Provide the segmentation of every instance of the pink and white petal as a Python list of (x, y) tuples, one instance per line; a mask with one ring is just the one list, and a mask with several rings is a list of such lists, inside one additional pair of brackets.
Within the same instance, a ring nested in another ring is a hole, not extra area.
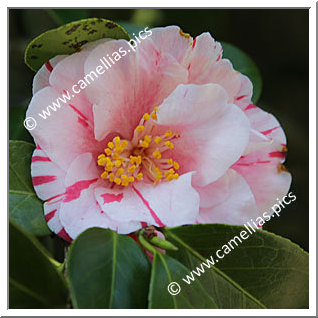
[(286, 147), (273, 141), (265, 145), (262, 143), (258, 150), (256, 144), (253, 151), (243, 155), (232, 167), (236, 169), (238, 167), (239, 169), (244, 167), (247, 169), (252, 168), (255, 166), (273, 165), (277, 166), (284, 162), (287, 155)]
[(65, 183), (66, 187), (72, 186), (73, 185), (78, 182), (80, 182), (84, 180), (94, 180), (99, 178), (99, 173), (97, 167), (96, 161), (93, 156), (92, 154), (87, 152), (80, 155), (73, 161), (68, 170), (65, 179)]
[(93, 188), (89, 188), (82, 191), (79, 197), (75, 200), (67, 202), (61, 204), (61, 211), (60, 215), (61, 223), (64, 227), (67, 233), (74, 239), (81, 233), (87, 229), (93, 227), (109, 228), (121, 234), (124, 233), (129, 233), (137, 230), (142, 227), (139, 222), (126, 222), (122, 219), (120, 223), (112, 220), (102, 211), (98, 203), (96, 202)]
[(228, 96), (228, 103), (235, 103), (235, 96), (239, 90), (241, 83), (239, 77), (239, 73), (233, 69), (233, 67), (230, 61), (225, 59), (221, 59), (221, 60), (217, 62), (208, 68), (202, 73), (198, 77), (190, 76), (189, 82), (196, 84), (202, 84), (213, 83), (221, 85), (227, 92)]
[(249, 78), (246, 76), (242, 74), (240, 74), (238, 75), (241, 82), (241, 85), (239, 90), (234, 98), (234, 103), (243, 109), (244, 109), (249, 105), (251, 104), (251, 100), (253, 93), (253, 85)]
[[(50, 229), (58, 235), (68, 241), (70, 241), (68, 234), (60, 220), (61, 209), (64, 203), (76, 201), (80, 196), (81, 192), (89, 188), (92, 184), (96, 183), (98, 174), (96, 169), (96, 165), (93, 165), (93, 159), (91, 153), (86, 153), (77, 157), (71, 165), (66, 175), (64, 170), (62, 175), (54, 181), (44, 184), (35, 187), (38, 195), (42, 200), (47, 200), (44, 204), (44, 210), (45, 218)], [(43, 156), (45, 153), (37, 147), (33, 156), (33, 160), (32, 164), (33, 170), (45, 169), (47, 171), (52, 171), (52, 169), (57, 169), (52, 162), (47, 160), (48, 157)], [(45, 197), (38, 194), (42, 192), (41, 191), (46, 193)], [(44, 162), (46, 165), (42, 166)], [(47, 185), (44, 189), (43, 187)]]
[[(243, 176), (249, 185), (255, 197), (258, 208), (261, 212), (267, 211), (271, 208), (273, 204), (277, 203), (276, 199), (281, 198), (286, 195), (290, 187), (291, 181), (291, 175), (281, 163), (276, 161), (283, 160), (280, 158), (275, 158), (271, 160), (256, 161), (252, 161), (249, 154), (245, 159), (244, 163), (240, 161), (232, 167)], [(245, 161), (250, 160), (250, 164)]]
[[(199, 190), (202, 203), (198, 219), (198, 223), (214, 223), (239, 224), (243, 224), (252, 218), (256, 218), (259, 213), (253, 194), (248, 184), (240, 174), (230, 168), (225, 175), (215, 182), (207, 186), (205, 189)], [(223, 192), (225, 195), (221, 196)]]
[(234, 103), (234, 98), (238, 92), (241, 86), (241, 81), (238, 72), (234, 70), (230, 61), (226, 59), (221, 59), (222, 55), (222, 48), (220, 44), (213, 39), (209, 33), (203, 33), (194, 40), (191, 49), (190, 47), (182, 63), (186, 67), (189, 72), (189, 76), (188, 83), (199, 84), (215, 83), (224, 87), (228, 94), (228, 103)]
[[(187, 71), (170, 55), (164, 55), (160, 53), (154, 44), (149, 42), (147, 46), (153, 45), (151, 49), (147, 50), (143, 49), (143, 45), (148, 39), (141, 43), (136, 52), (127, 52), (131, 50), (126, 41), (122, 40), (114, 40), (98, 46), (91, 52), (85, 63), (85, 70), (87, 74), (103, 63), (99, 60), (115, 52), (125, 51), (127, 55), (121, 57), (112, 67), (107, 69), (103, 75), (89, 85), (86, 89), (87, 94), (90, 100), (94, 104), (93, 113), (94, 111), (95, 138), (100, 141), (107, 136), (110, 132), (119, 132), (125, 139), (130, 139), (134, 129), (145, 112), (149, 112), (165, 98), (179, 83), (187, 81)], [(133, 109), (133, 117), (131, 112)]]
[(66, 170), (74, 159), (80, 154), (86, 152), (90, 152), (97, 156), (103, 145), (95, 142), (93, 130), (88, 126), (83, 126), (79, 119), (79, 114), (70, 107), (66, 107), (61, 102), (61, 108), (56, 108), (56, 112), (50, 109), (51, 116), (44, 119), (37, 114), (42, 114), (43, 109), (46, 110), (48, 105), (51, 105), (59, 95), (58, 91), (51, 87), (46, 87), (36, 93), (33, 97), (27, 110), (26, 117), (34, 117), (37, 121), (37, 127), (30, 132), (36, 143), (41, 145), (42, 148), (51, 160), (64, 170)]
[(219, 84), (224, 87), (228, 94), (228, 103), (235, 103), (235, 97), (240, 88), (241, 84), (239, 73), (233, 68), (232, 64), (229, 60), (225, 59), (221, 59), (221, 60), (217, 62), (209, 71), (209, 72), (205, 78), (202, 77), (198, 82), (205, 83), (215, 83)]
[(97, 186), (99, 179), (99, 174), (96, 165), (96, 163), (91, 153), (84, 153), (80, 155), (73, 161), (68, 170), (65, 179), (65, 184), (66, 188), (63, 196), (61, 201), (64, 203), (68, 202), (77, 201), (81, 195), (82, 192), (88, 189), (93, 189)]
[(116, 187), (112, 189), (105, 186), (101, 185), (95, 188), (95, 197), (100, 206), (102, 211), (110, 218), (117, 222), (126, 221), (131, 221), (152, 223), (154, 221), (153, 218), (141, 200), (140, 200), (131, 186), (126, 188), (116, 188)]
[[(84, 78), (87, 73), (84, 72), (84, 65), (87, 58), (92, 50), (98, 46), (110, 41), (110, 39), (101, 39), (94, 42), (87, 43), (86, 45), (82, 46), (80, 51), (67, 56), (59, 63), (52, 69), (51, 75), (49, 79), (50, 85), (60, 90), (70, 90), (74, 84), (76, 84), (79, 80)], [(95, 71), (95, 69), (91, 69), (90, 71)]]
[(68, 234), (65, 229), (62, 225), (59, 215), (60, 215), (61, 204), (62, 203), (58, 201), (56, 202), (53, 200), (44, 203), (44, 209), (45, 219), (47, 223), (49, 228), (56, 234), (62, 238), (66, 241), (70, 243), (72, 239)]
[(249, 139), (250, 127), (249, 121), (242, 111), (235, 104), (227, 104), (227, 95), (224, 89), (220, 86), (216, 84), (195, 85), (191, 84), (185, 85), (181, 84), (175, 90), (164, 102), (159, 108), (157, 112), (158, 119), (157, 124), (164, 129), (171, 129), (180, 134), (180, 138), (173, 140), (174, 148), (171, 152), (172, 158), (180, 163), (180, 172), (197, 171), (197, 173), (194, 177), (194, 186), (204, 186), (216, 180), (224, 174), (230, 166), (238, 160), (243, 153), (247, 145)]
[(36, 193), (38, 197), (42, 200), (47, 200), (60, 194), (65, 192), (64, 180), (66, 172), (63, 170), (50, 159), (44, 151), (37, 146), (33, 153), (31, 161), (31, 173), (33, 185)]
[(47, 86), (50, 86), (49, 81), (50, 75), (55, 66), (66, 57), (68, 56), (66, 55), (59, 55), (49, 60), (49, 61), (42, 65), (43, 66), (39, 69), (34, 77), (33, 82), (32, 91), (33, 95), (38, 91), (43, 88)]
[(116, 226), (112, 225), (112, 229), (118, 233), (119, 234), (128, 234), (136, 231), (142, 228), (143, 226), (144, 225), (139, 222), (134, 221), (128, 222), (123, 222), (125, 221), (117, 222), (111, 219), (112, 223), (113, 224)]
[(173, 181), (160, 183), (154, 188), (152, 184), (140, 183), (133, 186), (133, 189), (139, 198), (152, 215), (155, 222), (150, 224), (161, 226), (177, 226), (187, 224), (193, 224), (198, 216), (199, 208), (199, 195), (192, 185), (192, 181), (194, 173), (190, 172), (180, 176), (178, 179)]
[(223, 50), (219, 42), (216, 42), (211, 35), (207, 32), (205, 32), (195, 38), (192, 43), (191, 47), (188, 48), (187, 52), (182, 61), (182, 65), (189, 70), (189, 76), (191, 81), (196, 80), (202, 76), (205, 77), (207, 73), (207, 69), (211, 69), (214, 64), (221, 59)]
[(95, 185), (98, 179), (98, 173), (91, 154), (89, 153), (85, 153), (76, 158), (71, 165), (66, 175), (63, 179), (63, 190), (62, 188), (55, 192), (53, 196), (48, 199), (44, 206), (45, 210), (45, 217), (50, 228), (57, 234), (67, 240), (67, 230), (66, 232), (60, 220), (61, 210), (64, 204), (71, 202), (77, 204), (82, 192), (88, 189), (92, 189), (92, 185)]
[(273, 143), (273, 140), (267, 137), (263, 134), (254, 129), (251, 129), (250, 131), (250, 135), (249, 142), (244, 152), (244, 156), (245, 156), (250, 153), (254, 152), (263, 148), (267, 147)]
[(192, 38), (187, 35), (185, 35), (179, 27), (174, 25), (172, 26), (163, 27), (155, 28), (151, 29), (152, 34), (146, 39), (146, 43), (141, 43), (145, 44), (151, 41), (154, 43), (158, 51), (162, 54), (168, 54), (172, 56), (180, 63), (181, 63), (185, 56), (192, 42)]
[(200, 196), (200, 209), (204, 208), (208, 208), (212, 206), (217, 206), (227, 201), (230, 195), (230, 190), (229, 192), (231, 178), (229, 177), (234, 173), (230, 172), (228, 172), (232, 169), (229, 169), (227, 173), (215, 181), (203, 187), (195, 187), (198, 192)]
[(80, 192), (79, 197), (75, 200), (70, 201), (61, 203), (60, 216), (61, 223), (65, 229), (68, 234), (74, 239), (82, 232), (91, 227), (98, 226), (96, 227), (108, 228), (110, 227), (110, 223), (107, 217), (101, 214), (101, 211), (98, 204), (96, 204), (93, 193), (94, 191), (91, 187)]
[(51, 231), (52, 231), (56, 234), (58, 234), (63, 228), (63, 227), (60, 221), (59, 215), (60, 211), (60, 207), (61, 203), (59, 202), (55, 203), (51, 202), (45, 202), (44, 205), (44, 211), (45, 219)]
[(199, 208), (199, 195), (192, 185), (193, 171), (180, 176), (178, 179), (173, 181), (160, 183), (154, 188), (152, 184), (140, 183), (133, 186), (133, 189), (139, 198), (152, 215), (155, 222), (154, 225), (160, 226), (178, 226), (186, 224), (193, 224), (198, 216)]
[(249, 104), (244, 111), (246, 115), (249, 119), (251, 123), (251, 127), (256, 130), (260, 132), (268, 138), (275, 140), (273, 141), (282, 145), (286, 145), (286, 138), (285, 134), (278, 121), (273, 115), (267, 112), (252, 104)]
[(85, 75), (84, 70), (84, 64), (90, 52), (89, 50), (83, 50), (67, 57), (56, 66), (53, 70), (50, 77), (50, 85), (55, 88), (59, 92), (61, 96), (64, 94), (71, 97), (70, 101), (67, 102), (67, 106), (69, 106), (78, 113), (81, 118), (93, 126), (93, 114), (92, 109), (93, 105), (89, 100), (86, 95), (86, 90), (80, 88), (89, 85), (86, 83), (82, 84)]
[(160, 227), (167, 226), (175, 226), (194, 223), (198, 214), (199, 204), (199, 196), (195, 189), (191, 186), (192, 173), (188, 173), (181, 176), (178, 180), (174, 180), (170, 182), (164, 182), (159, 184), (155, 187), (149, 183), (140, 182), (127, 189), (121, 190), (114, 190), (102, 188), (96, 188), (95, 193), (96, 198), (105, 214), (109, 216), (110, 218), (119, 222), (123, 220), (130, 222), (145, 222), (151, 225), (155, 225)]
[(61, 201), (60, 217), (61, 223), (69, 235), (74, 238), (84, 230), (90, 227), (97, 226), (105, 228), (110, 228), (116, 226), (106, 216), (102, 215), (101, 210), (94, 196), (94, 189), (97, 184), (98, 178), (98, 173), (93, 156), (89, 153), (85, 153), (78, 156), (72, 163), (66, 175), (65, 180), (66, 190)]

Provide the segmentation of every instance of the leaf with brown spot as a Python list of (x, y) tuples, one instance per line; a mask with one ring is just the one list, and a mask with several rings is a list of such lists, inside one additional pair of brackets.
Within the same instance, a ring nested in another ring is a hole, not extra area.
[(46, 62), (57, 55), (72, 54), (79, 50), (81, 46), (89, 42), (92, 42), (103, 38), (122, 39), (129, 40), (130, 37), (123, 27), (109, 20), (100, 18), (90, 18), (73, 22), (52, 30), (50, 30), (40, 35), (33, 40), (31, 42), (27, 47), (25, 53), (25, 62), (32, 70), (37, 71)]

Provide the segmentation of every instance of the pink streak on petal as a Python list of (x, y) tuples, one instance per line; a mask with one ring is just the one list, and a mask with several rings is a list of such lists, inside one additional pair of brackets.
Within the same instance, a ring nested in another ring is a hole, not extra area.
[(123, 198), (123, 193), (118, 194), (104, 193), (106, 194), (102, 194), (101, 196), (104, 200), (104, 204), (107, 203), (111, 203), (116, 201), (120, 203)]
[(45, 64), (45, 66), (50, 73), (53, 71), (53, 67), (50, 62), (51, 61), (47, 61)]
[(259, 161), (248, 163), (237, 163), (238, 166), (252, 166), (256, 164), (264, 164), (271, 163), (271, 161), (269, 160), (267, 161)]
[(83, 119), (88, 120), (88, 118), (74, 106), (75, 105), (70, 104), (69, 105), (76, 113), (80, 115)]
[(51, 182), (56, 180), (57, 177), (55, 176), (34, 176), (36, 177), (32, 177), (32, 180), (33, 186), (37, 186), (43, 184)]
[(140, 222), (142, 228), (145, 227), (147, 227), (147, 223), (145, 222)]
[(96, 177), (95, 179), (89, 180), (82, 180), (77, 182), (70, 186), (66, 188), (65, 195), (63, 202), (69, 202), (74, 200), (80, 197), (81, 192), (86, 189), (92, 184), (98, 180)]
[(275, 127), (271, 129), (261, 132), (262, 134), (267, 135), (274, 131), (275, 130), (279, 128), (279, 126)]
[(36, 162), (40, 161), (42, 162), (47, 161), (51, 161), (49, 157), (39, 156), (33, 156), (31, 162)]
[(196, 43), (196, 38), (194, 38), (192, 45), (192, 49), (195, 47)]
[(40, 144), (39, 146), (37, 143), (36, 148), (36, 149), (41, 150)]
[(88, 124), (83, 118), (79, 117), (78, 118), (78, 122), (85, 127), (85, 128), (89, 126)]
[(61, 237), (65, 240), (70, 243), (72, 242), (72, 239), (65, 230), (66, 229), (62, 228), (63, 229), (56, 234)]
[(47, 222), (54, 217), (55, 213), (56, 213), (57, 209), (54, 210), (46, 214), (45, 217), (46, 222)]
[(165, 226), (159, 218), (154, 211), (150, 206), (149, 202), (143, 197), (139, 190), (135, 188), (136, 187), (132, 185), (133, 190), (135, 191), (138, 196), (139, 196), (143, 203), (148, 209), (155, 221), (160, 227), (164, 227)]
[(269, 157), (278, 158), (282, 158), (282, 159), (286, 158), (286, 154), (285, 152), (275, 151), (273, 152), (271, 152), (269, 153)]
[(49, 198), (49, 199), (46, 200), (46, 202), (48, 202), (63, 195), (65, 194), (63, 193), (61, 194), (59, 194)]
[(238, 97), (236, 97), (236, 100), (240, 100), (247, 96), (248, 95), (242, 95)]
[(253, 104), (249, 104), (244, 110), (248, 110), (257, 108), (257, 106)]

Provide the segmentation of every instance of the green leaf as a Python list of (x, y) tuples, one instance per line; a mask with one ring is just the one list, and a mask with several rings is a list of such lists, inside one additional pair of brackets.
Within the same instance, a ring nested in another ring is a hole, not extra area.
[(46, 9), (47, 12), (58, 25), (61, 25), (74, 21), (87, 18), (88, 16), (88, 10), (86, 9)]
[(72, 300), (74, 308), (146, 308), (150, 273), (150, 265), (148, 259), (138, 244), (131, 237), (120, 235), (110, 230), (98, 228), (93, 228), (87, 230), (77, 237), (75, 241), (71, 245), (68, 262), (68, 276), (70, 284)]
[(127, 32), (130, 36), (132, 38), (134, 38), (134, 35), (138, 36), (139, 32), (145, 29), (145, 26), (137, 25), (133, 23), (125, 21), (119, 21), (119, 23)]
[(32, 137), (28, 131), (24, 126), (23, 124), (27, 107), (9, 107), (9, 139), (14, 140), (23, 140), (29, 142), (33, 142), (33, 138)]
[(52, 30), (45, 32), (30, 42), (25, 52), (25, 62), (32, 70), (36, 71), (46, 62), (50, 59), (58, 55), (74, 53), (79, 50), (81, 46), (89, 42), (95, 41), (103, 38), (124, 39), (129, 40), (130, 38), (127, 32), (119, 25), (109, 20), (98, 18), (90, 18), (73, 22)]
[[(148, 308), (153, 309), (163, 309), (170, 308), (175, 309), (180, 308), (184, 309), (191, 308), (217, 308), (215, 301), (206, 291), (198, 280), (194, 282), (191, 286), (183, 286), (181, 291), (175, 295), (170, 294), (167, 289), (169, 285), (179, 281), (180, 282), (181, 278), (185, 276), (189, 273), (189, 269), (173, 258), (156, 251), (154, 257), (152, 267), (150, 287), (148, 296), (149, 302)], [(178, 287), (174, 285), (172, 287), (172, 292), (177, 290)]]
[(234, 247), (226, 256), (223, 251), (224, 258), (218, 259), (215, 252), (219, 249), (224, 250), (234, 236), (238, 236), (242, 230), (246, 231), (246, 227), (218, 224), (201, 224), (167, 229), (164, 233), (167, 239), (180, 248), (178, 252), (167, 252), (191, 270), (195, 269), (212, 256), (216, 264), (209, 269), (203, 266), (204, 272), (199, 277), (193, 273), (193, 278), (200, 281), (214, 299), (219, 308), (251, 308), (255, 307), (278, 308), (308, 308), (308, 254), (295, 244), (286, 239), (265, 231), (257, 230), (241, 243), (236, 239), (238, 245), (231, 243)]
[(51, 233), (44, 218), (43, 205), (34, 192), (31, 180), (31, 176), (30, 167), (32, 154), (34, 150), (34, 145), (23, 141), (9, 141), (9, 215), (10, 221), (14, 222), (27, 231), (35, 235), (47, 235)]
[(9, 262), (10, 266), (9, 271), (9, 309), (30, 308), (36, 309), (41, 308), (65, 308), (67, 300), (67, 289), (62, 275), (58, 272), (57, 268), (53, 264), (48, 254), (36, 239), (22, 230), (10, 223), (9, 232)]
[(232, 63), (235, 69), (241, 73), (249, 77), (249, 78), (253, 84), (253, 95), (252, 100), (255, 105), (260, 97), (262, 89), (262, 80), (260, 72), (257, 66), (253, 60), (244, 52), (240, 49), (230, 44), (222, 42), (223, 52), (223, 57), (229, 59)]

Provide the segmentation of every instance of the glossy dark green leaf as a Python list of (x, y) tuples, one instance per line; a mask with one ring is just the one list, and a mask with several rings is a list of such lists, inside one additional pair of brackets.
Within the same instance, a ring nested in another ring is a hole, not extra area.
[(55, 56), (65, 54), (70, 54), (79, 50), (81, 46), (89, 42), (95, 41), (104, 38), (123, 39), (130, 40), (128, 33), (119, 25), (109, 20), (98, 18), (90, 18), (73, 22), (52, 30), (45, 32), (30, 42), (25, 52), (25, 62), (32, 70), (36, 71), (46, 62)]
[[(148, 297), (149, 301), (148, 308), (155, 309), (173, 309), (204, 308), (217, 308), (215, 301), (206, 291), (198, 280), (194, 282), (191, 286), (181, 283), (181, 278), (185, 276), (189, 273), (189, 269), (173, 258), (158, 252), (154, 256), (152, 267), (150, 287)], [(168, 292), (168, 287), (173, 294), (181, 288), (178, 294), (173, 295)], [(175, 284), (177, 282), (179, 286)]]
[(262, 80), (260, 72), (257, 66), (253, 60), (244, 52), (240, 49), (230, 44), (222, 42), (223, 52), (223, 58), (229, 59), (232, 63), (235, 69), (241, 73), (249, 77), (253, 84), (253, 93), (252, 100), (255, 105), (260, 97), (262, 89)]
[(67, 289), (63, 277), (56, 267), (48, 254), (36, 239), (22, 230), (10, 223), (9, 232), (9, 309), (28, 308), (36, 309), (41, 308), (65, 308), (67, 300)]
[[(218, 224), (207, 224), (203, 225), (195, 225), (166, 229), (165, 234), (166, 238), (180, 248), (178, 252), (168, 252), (172, 256), (192, 270), (211, 257), (217, 262), (203, 273), (200, 277), (194, 275), (195, 280), (199, 280), (215, 300), (219, 308), (251, 308), (258, 304), (260, 307), (273, 308), (308, 308), (308, 254), (299, 247), (288, 240), (263, 230), (258, 230), (236, 246), (232, 241), (233, 250), (223, 258), (219, 260), (215, 253), (230, 241), (234, 236), (238, 236), (242, 230), (246, 231), (246, 227)], [(232, 284), (232, 291), (228, 288)], [(239, 300), (241, 294), (241, 305)]]
[(88, 10), (86, 9), (46, 9), (47, 12), (58, 25), (62, 25), (68, 23), (78, 20), (84, 19), (88, 17)]
[(34, 149), (34, 145), (23, 141), (9, 141), (9, 214), (10, 220), (29, 232), (35, 235), (47, 235), (51, 233), (47, 226), (45, 219), (44, 220), (43, 206), (42, 202), (37, 197), (32, 186), (30, 169), (31, 161), (31, 157)]
[(120, 235), (110, 230), (98, 228), (93, 228), (85, 231), (72, 243), (70, 250), (68, 262), (68, 276), (71, 289), (72, 300), (74, 308), (147, 308), (147, 298), (150, 275), (150, 264), (145, 254), (137, 243), (131, 238), (124, 235)]

